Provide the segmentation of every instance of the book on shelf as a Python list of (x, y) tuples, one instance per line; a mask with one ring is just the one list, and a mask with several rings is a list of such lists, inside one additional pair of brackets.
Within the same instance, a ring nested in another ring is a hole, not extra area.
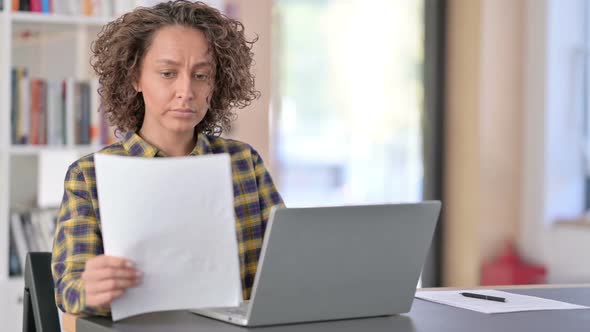
[[(32, 251), (37, 252), (52, 252), (53, 241), (57, 220), (58, 209), (33, 209), (28, 211), (12, 212), (10, 222), (10, 243), (12, 243), (12, 254), (9, 261), (10, 267), (10, 275), (18, 275), (18, 271), (22, 271), (26, 258), (27, 253)], [(17, 268), (16, 260), (19, 263)]]
[[(125, 1), (119, 0), (11, 0), (12, 11), (19, 12), (27, 12), (47, 14), (53, 14), (73, 16), (77, 16), (81, 15), (85, 16), (108, 17), (112, 17), (115, 13), (115, 6), (120, 6), (119, 2), (125, 3)], [(129, 10), (133, 8), (132, 6)]]
[[(11, 75), (12, 92), (11, 97), (11, 118), (12, 144), (47, 145), (53, 146), (74, 145), (106, 145), (117, 141), (113, 131), (102, 119), (102, 109), (98, 90), (99, 86), (97, 80), (83, 81), (70, 78), (60, 81), (54, 81), (29, 77), (26, 68), (13, 68)], [(71, 125), (73, 130), (68, 130)]]
[[(53, 14), (73, 16), (113, 17), (117, 17), (132, 10), (137, 7), (142, 6), (144, 7), (157, 5), (155, 4), (169, 0), (12, 0), (12, 11), (19, 12), (29, 12), (47, 14)], [(225, 9), (224, 0), (201, 0), (209, 5), (223, 11)]]

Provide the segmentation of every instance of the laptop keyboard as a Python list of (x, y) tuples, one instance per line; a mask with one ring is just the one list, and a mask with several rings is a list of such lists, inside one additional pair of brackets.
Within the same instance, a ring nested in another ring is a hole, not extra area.
[(223, 314), (234, 316), (246, 317), (249, 304), (249, 302), (242, 302), (240, 306), (236, 307), (229, 307), (213, 308), (209, 310), (212, 311)]

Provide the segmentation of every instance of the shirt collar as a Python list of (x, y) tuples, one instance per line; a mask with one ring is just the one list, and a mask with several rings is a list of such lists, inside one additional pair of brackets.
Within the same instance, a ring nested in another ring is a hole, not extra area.
[[(122, 144), (124, 148), (130, 156), (149, 157), (167, 157), (163, 152), (143, 139), (136, 132), (129, 132), (124, 137)], [(189, 155), (191, 156), (202, 155), (210, 153), (210, 143), (206, 135), (199, 133), (197, 137), (197, 141), (195, 146)]]

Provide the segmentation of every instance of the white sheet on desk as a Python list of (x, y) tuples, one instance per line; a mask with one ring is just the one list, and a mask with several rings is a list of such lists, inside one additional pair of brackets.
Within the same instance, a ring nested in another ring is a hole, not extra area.
[[(451, 291), (418, 291), (414, 297), (433, 302), (452, 306), (489, 314), (494, 313), (501, 313), (527, 311), (548, 310), (585, 309), (589, 307), (574, 304), (542, 298), (531, 296), (517, 294), (494, 290), (455, 290)], [(471, 298), (460, 295), (461, 291), (506, 298), (506, 302), (501, 302)]]
[(209, 307), (238, 306), (241, 300), (241, 288), (233, 200), (233, 189), (229, 156), (224, 154), (190, 157), (168, 158), (142, 158), (95, 154), (95, 162), (103, 241), (105, 254), (128, 258), (144, 273), (142, 284), (138, 287), (129, 289), (122, 297), (114, 301), (111, 307), (113, 320), (119, 320), (130, 316), (153, 311), (176, 310)]

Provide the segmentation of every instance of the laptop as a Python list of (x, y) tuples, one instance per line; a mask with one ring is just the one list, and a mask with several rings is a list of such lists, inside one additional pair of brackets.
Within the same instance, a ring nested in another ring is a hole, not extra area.
[(440, 201), (428, 201), (419, 203), (305, 208), (274, 208), (271, 212), (262, 247), (250, 301), (245, 301), (238, 307), (197, 309), (190, 312), (242, 326), (259, 326), (391, 315), (410, 312), (418, 281), (434, 232), (441, 206)]

